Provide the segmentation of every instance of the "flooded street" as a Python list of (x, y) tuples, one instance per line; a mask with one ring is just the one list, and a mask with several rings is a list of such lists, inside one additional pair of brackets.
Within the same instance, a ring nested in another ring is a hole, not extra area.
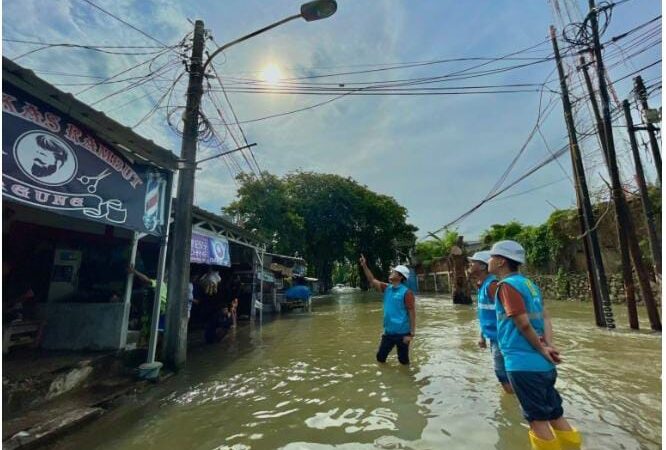
[[(519, 450), (528, 448), (527, 431), (515, 399), (502, 393), (493, 373), (488, 351), (477, 348), (478, 331), (474, 307), (453, 305), (448, 297), (417, 297), (417, 336), (412, 349), (412, 366), (400, 367), (393, 352), (383, 367), (373, 361), (380, 337), (382, 306), (379, 294), (359, 294), (316, 298), (312, 313), (292, 313), (258, 328), (242, 327), (235, 336), (218, 346), (191, 350), (186, 370), (146, 394), (112, 411), (93, 424), (53, 445), (53, 449), (199, 449), (203, 450), (224, 449), (496, 449)], [(555, 342), (566, 360), (559, 368), (558, 386), (563, 397), (565, 413), (583, 433), (586, 449), (656, 449), (661, 447), (661, 334), (621, 331), (611, 333), (594, 327), (591, 304), (552, 302), (548, 305), (554, 318)], [(624, 329), (627, 322), (624, 307), (615, 306), (616, 322)], [(649, 329), (643, 313), (641, 325)]]

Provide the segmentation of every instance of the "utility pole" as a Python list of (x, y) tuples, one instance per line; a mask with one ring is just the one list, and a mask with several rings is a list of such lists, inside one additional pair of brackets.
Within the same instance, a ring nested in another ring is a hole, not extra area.
[[(602, 58), (598, 27), (597, 12), (594, 0), (589, 0), (590, 13), (589, 14), (593, 37), (593, 50), (596, 58), (598, 80), (602, 106), (604, 125), (604, 137), (606, 142), (609, 162), (609, 168), (612, 184), (612, 190), (616, 216), (616, 220), (620, 234), (625, 234), (638, 279), (642, 297), (646, 305), (651, 327), (654, 331), (661, 331), (661, 322), (649, 281), (648, 275), (643, 264), (642, 255), (636, 237), (634, 224), (623, 193), (617, 164), (614, 144), (609, 95), (605, 78), (605, 70)], [(637, 329), (638, 323), (636, 304), (629, 305), (630, 323), (634, 322)]]
[(204, 22), (197, 19), (194, 30), (193, 45), (189, 68), (189, 78), (181, 151), (181, 165), (178, 177), (178, 195), (176, 204), (170, 272), (168, 287), (168, 300), (166, 317), (165, 350), (165, 361), (173, 368), (178, 368), (186, 361), (187, 341), (187, 299), (190, 274), (190, 260), (192, 225), (192, 210), (196, 162), (196, 151), (199, 123), (199, 111), (203, 90), (203, 81), (202, 60), (204, 45)]
[[(607, 281), (600, 250), (593, 212), (586, 181), (584, 168), (579, 147), (564, 69), (558, 46), (555, 27), (551, 25), (550, 32), (560, 83), (565, 120), (569, 137), (571, 157), (575, 179), (575, 189), (577, 197), (579, 217), (588, 266), (588, 272), (593, 299), (596, 322), (598, 326), (615, 327)], [(601, 314), (602, 308), (605, 314)]]
[[(618, 237), (623, 283), (625, 290), (625, 298), (628, 310), (629, 324), (631, 329), (639, 329), (639, 324), (637, 312), (635, 286), (632, 271), (631, 258), (627, 238), (623, 227), (619, 220), (616, 220), (616, 230)], [(603, 153), (607, 168), (611, 173), (611, 163), (608, 148), (608, 143), (605, 137), (604, 123), (600, 112), (592, 82), (588, 72), (588, 67), (583, 57), (581, 57), (581, 67), (589, 94)], [(614, 196), (612, 201), (616, 202)]]
[(653, 210), (649, 199), (648, 192), (635, 134), (635, 130), (628, 100), (623, 100), (623, 107), (629, 135), (631, 148), (636, 169), (636, 179), (639, 189), (645, 217), (648, 236), (654, 267), (657, 274), (661, 277), (661, 246), (657, 236)]
[[(649, 135), (649, 139), (652, 152), (658, 175), (660, 186), (662, 182), (662, 177), (661, 158), (659, 146), (656, 137), (655, 129), (652, 123), (649, 122), (645, 116), (646, 127)], [(647, 93), (641, 76), (638, 76), (634, 79), (635, 83), (635, 88), (637, 96), (641, 104), (644, 115), (649, 108), (647, 98)]]
[(583, 72), (584, 78), (589, 95), (594, 116), (601, 143), (602, 151), (607, 167), (609, 166), (608, 156), (606, 148), (606, 141), (604, 131), (604, 126), (593, 85), (588, 70), (588, 64), (583, 56), (580, 57), (580, 68)]

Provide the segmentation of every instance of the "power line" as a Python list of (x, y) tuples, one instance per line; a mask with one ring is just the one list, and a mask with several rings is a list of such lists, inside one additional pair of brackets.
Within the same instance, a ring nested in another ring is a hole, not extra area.
[(24, 57), (47, 49), (60, 47), (61, 48), (78, 48), (107, 54), (116, 55), (134, 56), (141, 55), (153, 55), (159, 53), (159, 51), (136, 52), (107, 50), (107, 49), (85, 45), (75, 44), (46, 44), (38, 48), (26, 52), (13, 57), (15, 61)]
[[(330, 103), (351, 94), (351, 92), (363, 91), (368, 89), (368, 87), (363, 87), (342, 94), (321, 102), (301, 108), (290, 111), (270, 115), (249, 120), (237, 121), (234, 125), (252, 123), (278, 117), (281, 117), (313, 109)], [(504, 59), (534, 48), (543, 44), (543, 42), (499, 57), (490, 62), (486, 62), (444, 75), (436, 78), (444, 78), (463, 74), (496, 61), (500, 61)], [(407, 85), (422, 83), (424, 79), (417, 79), (417, 80), (404, 84)], [(426, 80), (433, 80), (432, 76)]]
[(165, 46), (147, 46), (125, 45), (104, 45), (88, 44), (66, 43), (55, 43), (31, 40), (26, 40), (6, 38), (2, 38), (3, 41), (8, 42), (38, 45), (66, 46), (79, 47), (78, 46), (95, 48), (102, 49), (163, 49)]
[[(335, 101), (348, 95), (373, 95), (372, 92), (367, 93), (364, 91), (373, 91), (382, 88), (388, 89), (400, 86), (410, 86), (429, 83), (439, 82), (446, 79), (466, 79), (495, 74), (535, 64), (535, 62), (531, 62), (523, 65), (518, 65), (473, 73), (469, 73), (470, 71), (489, 64), (495, 61), (499, 61), (544, 44), (543, 42), (527, 48), (510, 54), (495, 58), (491, 61), (477, 65), (455, 72), (441, 76), (401, 80), (393, 80), (381, 82), (374, 82), (374, 85), (351, 89), (324, 101), (290, 111), (268, 115), (252, 119), (241, 121), (237, 121), (231, 125), (237, 125), (256, 122), (290, 115), (314, 109), (326, 105)], [(445, 94), (434, 93), (438, 91), (420, 91), (418, 95), (445, 95)], [(504, 91), (502, 92), (474, 92), (475, 94), (480, 93), (494, 94), (499, 93), (517, 93)], [(312, 78), (310, 77), (302, 77), (300, 78), (286, 80), (284, 81)], [(400, 95), (397, 91), (390, 94), (393, 95)], [(408, 94), (414, 95), (416, 92), (408, 92)], [(457, 94), (445, 93), (449, 95), (455, 95)], [(336, 74), (327, 74), (332, 76)], [(318, 75), (316, 77), (322, 77)]]
[(142, 77), (137, 81), (112, 93), (108, 94), (97, 100), (91, 103), (90, 102), (90, 107), (96, 105), (104, 101), (117, 95), (125, 93), (150, 81), (156, 76), (162, 72), (167, 71), (164, 69), (169, 69), (173, 67), (174, 63), (178, 63), (179, 62), (169, 61), (154, 71), (143, 77)]
[[(495, 90), (473, 90), (456, 92), (428, 89), (386, 90), (371, 90), (359, 92), (355, 90), (346, 90), (344, 95), (357, 96), (453, 96), (466, 95), (493, 94), (508, 94), (531, 93), (539, 93), (540, 89), (517, 89)], [(257, 90), (235, 89), (228, 89), (228, 92), (233, 93), (258, 94), (293, 95), (335, 95), (338, 91), (328, 91), (324, 90), (320, 91), (297, 90), (293, 91), (287, 90)], [(242, 124), (248, 122), (234, 122)]]
[(165, 48), (170, 48), (168, 45), (145, 32), (133, 25), (123, 19), (119, 17), (99, 6), (90, 0), (81, 0), (95, 8), (112, 17), (118, 21), (122, 23), (143, 35), (153, 41), (156, 42)]
[(134, 70), (145, 65), (151, 64), (159, 58), (168, 52), (168, 50), (165, 50), (160, 53), (154, 57), (143, 61), (136, 64), (115, 74), (104, 79), (82, 90), (75, 93), (75, 95), (80, 95), (96, 87), (106, 84), (110, 81), (118, 77)]
[(530, 189), (516, 193), (504, 196), (499, 197), (495, 199), (497, 201), (504, 200), (528, 194), (552, 185), (559, 183), (563, 181), (570, 180), (570, 177), (563, 177), (557, 180), (544, 184), (540, 185)]
[[(220, 77), (214, 65), (215, 64), (211, 64), (212, 71), (215, 76), (222, 91), (226, 101), (229, 106), (230, 110), (240, 132), (244, 142), (246, 146), (249, 145), (247, 138), (243, 129), (239, 122), (238, 118)], [(262, 172), (260, 167), (251, 148), (247, 148), (255, 165), (257, 169), (259, 178), (263, 177), (262, 176)], [(213, 38), (213, 42), (219, 47), (219, 46)]]

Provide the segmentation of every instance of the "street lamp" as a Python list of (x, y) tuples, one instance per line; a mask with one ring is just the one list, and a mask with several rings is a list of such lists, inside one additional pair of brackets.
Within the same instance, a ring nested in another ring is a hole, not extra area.
[[(189, 68), (189, 79), (182, 140), (174, 224), (174, 231), (172, 235), (171, 260), (169, 281), (165, 349), (166, 362), (176, 368), (182, 365), (186, 358), (187, 330), (187, 301), (190, 266), (190, 259), (192, 224), (192, 213), (196, 164), (196, 150), (199, 125), (199, 111), (203, 90), (203, 80), (206, 70), (215, 56), (232, 46), (300, 17), (309, 22), (327, 18), (336, 12), (338, 3), (334, 0), (316, 0), (301, 5), (300, 13), (290, 16), (219, 47), (203, 63), (204, 37), (204, 22), (198, 19), (195, 24), (192, 53)], [(154, 363), (156, 339), (151, 339), (148, 362)], [(151, 333), (157, 334), (157, 322), (154, 317)]]
[(203, 67), (204, 73), (213, 58), (223, 51), (234, 45), (270, 30), (295, 19), (302, 18), (309, 22), (327, 18), (334, 14), (337, 10), (337, 4), (336, 0), (316, 0), (301, 5), (301, 13), (290, 16), (228, 43), (223, 45), (214, 51), (208, 58)]

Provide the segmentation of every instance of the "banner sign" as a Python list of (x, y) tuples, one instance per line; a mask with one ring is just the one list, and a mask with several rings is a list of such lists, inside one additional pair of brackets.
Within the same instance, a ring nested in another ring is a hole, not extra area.
[(152, 166), (131, 162), (88, 129), (65, 114), (41, 102), (8, 83), (3, 83), (2, 194), (5, 198), (72, 217), (92, 220), (155, 235), (163, 235), (165, 230), (167, 203), (170, 193), (170, 173)]
[(258, 278), (262, 281), (270, 283), (275, 283), (275, 277), (272, 272), (269, 271), (265, 269), (263, 271), (259, 271), (258, 274)]
[(229, 244), (226, 238), (220, 237), (213, 237), (199, 234), (192, 232), (190, 262), (195, 263), (231, 267), (231, 261), (229, 249)]

